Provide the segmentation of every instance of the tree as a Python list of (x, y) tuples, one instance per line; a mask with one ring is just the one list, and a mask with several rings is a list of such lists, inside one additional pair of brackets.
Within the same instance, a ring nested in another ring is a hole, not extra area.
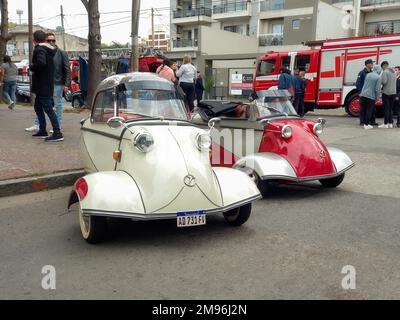
[(88, 103), (88, 107), (91, 108), (93, 103), (95, 91), (100, 81), (101, 77), (101, 65), (102, 61), (101, 50), (101, 43), (100, 20), (100, 15), (98, 7), (98, 0), (81, 0), (86, 9), (88, 13), (88, 18), (89, 32), (88, 36), (89, 44), (89, 71), (88, 95), (87, 99)]
[(6, 53), (6, 49), (7, 43), (11, 38), (8, 32), (9, 27), (8, 10), (8, 0), (0, 0), (1, 21), (0, 28), (1, 26), (0, 39), (0, 62), (2, 62), (4, 57)]

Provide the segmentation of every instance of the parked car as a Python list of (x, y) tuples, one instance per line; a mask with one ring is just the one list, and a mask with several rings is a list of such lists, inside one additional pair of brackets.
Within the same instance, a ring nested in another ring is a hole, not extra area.
[[(261, 192), (265, 195), (277, 184), (298, 183), (318, 180), (324, 187), (333, 188), (341, 184), (345, 176), (345, 172), (354, 166), (353, 161), (341, 150), (331, 147), (326, 147), (319, 137), (323, 132), (325, 120), (312, 121), (299, 117), (290, 101), (290, 93), (285, 90), (268, 90), (257, 92), (253, 103), (247, 104), (223, 101), (204, 101), (200, 103), (198, 112), (191, 122), (205, 128), (210, 120), (216, 125), (212, 133), (213, 143), (213, 166), (219, 166), (232, 167), (244, 171), (255, 180)], [(238, 137), (234, 142), (228, 137)], [(250, 134), (253, 139), (247, 139)], [(221, 139), (221, 133), (225, 138)]]
[(107, 226), (107, 218), (125, 218), (135, 220), (175, 219), (178, 227), (188, 227), (206, 224), (206, 216), (213, 214), (222, 213), (229, 224), (239, 226), (247, 221), (251, 212), (251, 203), (261, 197), (256, 185), (244, 172), (227, 168), (212, 168), (209, 156), (211, 141), (209, 132), (198, 128), (189, 121), (182, 101), (172, 83), (152, 73), (132, 73), (112, 76), (102, 81), (97, 90), (91, 117), (81, 122), (82, 155), (87, 175), (75, 182), (67, 207), (78, 202), (79, 212), (79, 220), (82, 236), (88, 243), (95, 243), (104, 239)]

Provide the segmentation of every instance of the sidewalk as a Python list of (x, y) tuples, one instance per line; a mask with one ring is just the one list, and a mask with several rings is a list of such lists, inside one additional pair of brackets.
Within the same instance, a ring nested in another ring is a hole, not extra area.
[[(28, 177), (40, 177), (54, 173), (80, 170), (83, 166), (80, 156), (80, 119), (88, 117), (89, 111), (86, 110), (78, 113), (68, 110), (64, 111), (64, 119), (62, 125), (62, 131), (66, 139), (61, 142), (47, 143), (40, 139), (31, 138), (32, 133), (25, 132), (24, 129), (31, 126), (35, 115), (32, 107), (17, 105), (14, 110), (9, 110), (6, 105), (0, 103), (0, 133), (2, 138), (0, 140), (0, 182), (4, 183), (4, 180)], [(47, 117), (48, 130), (52, 129)]]

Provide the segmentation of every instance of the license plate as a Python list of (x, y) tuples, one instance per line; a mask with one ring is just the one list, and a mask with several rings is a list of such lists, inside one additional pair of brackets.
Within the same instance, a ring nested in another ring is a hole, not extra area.
[(177, 215), (177, 227), (190, 227), (194, 226), (205, 225), (206, 223), (206, 214), (202, 211), (197, 211), (193, 212), (178, 212)]

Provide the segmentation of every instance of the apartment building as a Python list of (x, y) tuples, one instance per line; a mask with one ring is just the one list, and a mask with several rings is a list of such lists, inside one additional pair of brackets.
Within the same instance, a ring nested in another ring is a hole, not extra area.
[(268, 51), (292, 51), (306, 49), (305, 42), (316, 40), (387, 33), (400, 32), (400, 0), (217, 0), (171, 0), (171, 57), (178, 59), (185, 53), (191, 54), (200, 70), (209, 75), (214, 74), (217, 79), (217, 86), (223, 87), (221, 96), (228, 95), (232, 75), (243, 70), (247, 73), (255, 68), (257, 57)]
[(146, 40), (146, 47), (151, 48), (157, 49), (162, 51), (165, 52), (169, 51), (170, 47), (170, 40), (169, 35), (165, 28), (163, 26), (157, 25), (156, 25), (154, 29), (154, 41), (153, 43), (152, 36), (152, 30), (149, 30), (147, 39)]

